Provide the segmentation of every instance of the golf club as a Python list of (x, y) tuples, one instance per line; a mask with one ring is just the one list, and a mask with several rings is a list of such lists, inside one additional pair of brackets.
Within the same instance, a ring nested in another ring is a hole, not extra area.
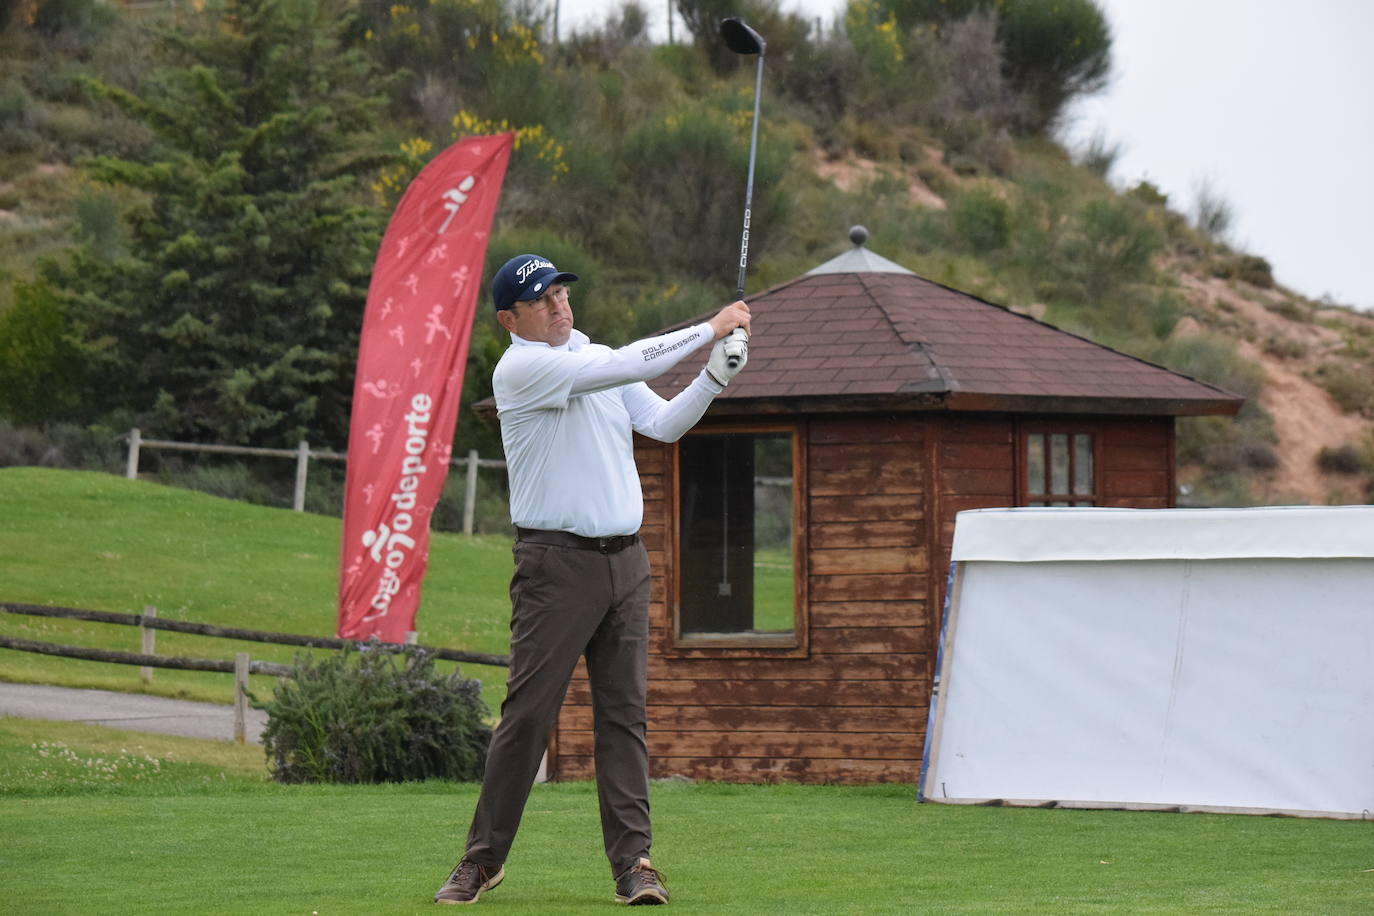
[[(737, 283), (737, 299), (743, 299), (747, 264), (753, 185), (758, 136), (762, 72), (766, 43), (761, 35), (737, 17), (722, 19), (719, 29), (726, 46), (735, 53), (744, 55), (757, 54), (757, 59), (752, 130)], [(727, 352), (727, 360), (732, 367), (736, 367), (741, 359), (738, 354)], [(731, 337), (742, 341), (748, 338), (741, 329), (736, 328)]]

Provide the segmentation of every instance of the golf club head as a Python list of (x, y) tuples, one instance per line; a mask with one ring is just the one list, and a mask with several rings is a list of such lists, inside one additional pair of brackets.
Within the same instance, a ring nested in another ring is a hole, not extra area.
[(763, 55), (766, 44), (765, 40), (754, 30), (737, 17), (722, 19), (719, 27), (720, 33), (728, 48), (735, 53), (744, 55), (753, 54)]

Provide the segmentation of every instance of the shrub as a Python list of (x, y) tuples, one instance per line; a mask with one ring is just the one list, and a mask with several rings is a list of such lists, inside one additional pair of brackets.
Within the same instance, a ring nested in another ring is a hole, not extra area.
[[(280, 499), (269, 483), (259, 478), (252, 467), (240, 462), (221, 463), (204, 460), (196, 460), (191, 463), (183, 475), (165, 475), (164, 479), (171, 485), (180, 486), (221, 498), (248, 502), (259, 505), (281, 505)], [(286, 479), (288, 474), (286, 462), (278, 460), (278, 470), (282, 478)]]
[(1007, 245), (1010, 234), (1010, 210), (1006, 201), (993, 192), (981, 188), (959, 196), (952, 208), (951, 217), (955, 231), (976, 253), (986, 253), (1002, 249)]
[(14, 426), (0, 419), (0, 467), (23, 466), (53, 467), (62, 469), (116, 472), (122, 469), (125, 457), (125, 449), (108, 430), (60, 423), (36, 427)]
[(1299, 340), (1275, 334), (1271, 334), (1264, 343), (1264, 353), (1282, 359), (1299, 359), (1307, 355), (1308, 351), (1307, 345)]
[[(1099, 128), (1077, 151), (1077, 160), (1079, 164), (1101, 178), (1105, 179), (1124, 153), (1124, 146), (1121, 141), (1109, 140), (1104, 130)], [(1168, 199), (1162, 195), (1148, 182), (1143, 181), (1127, 193), (1137, 197), (1147, 204), (1162, 204)], [(1158, 199), (1141, 192), (1146, 188), (1153, 189)]]
[(107, 29), (117, 14), (106, 5), (97, 3), (93, 0), (44, 0), (35, 11), (33, 27), (49, 39), (65, 32), (74, 32), (84, 40), (94, 39), (100, 31)]
[(1212, 267), (1213, 275), (1225, 279), (1239, 280), (1263, 289), (1272, 289), (1275, 284), (1270, 263), (1265, 258), (1251, 255), (1239, 255), (1232, 257), (1219, 259)]
[(1315, 380), (1337, 403), (1344, 412), (1374, 417), (1374, 380), (1366, 369), (1344, 362), (1330, 362), (1316, 371)]
[(358, 651), (347, 650), (319, 661), (303, 655), (296, 658), (292, 677), (279, 683), (268, 702), (253, 700), (254, 706), (269, 713), (262, 739), (274, 779), (284, 783), (375, 783), (430, 779), (479, 780), (482, 774), (491, 730), (482, 722), (488, 711), (480, 697), (480, 683), (454, 673), (444, 678), (435, 671), (433, 655), (413, 647), (393, 647), (377, 644)]
[(1098, 90), (1104, 85), (1110, 65), (1111, 36), (1105, 16), (1094, 0), (879, 0), (877, 19), (889, 11), (902, 31), (925, 25), (944, 31), (954, 23), (979, 13), (991, 13), (997, 20), (997, 37), (1002, 47), (1003, 71), (1013, 88), (1030, 102), (1029, 125), (1039, 131), (1053, 126), (1070, 98)]
[(1269, 289), (1275, 286), (1271, 265), (1264, 257), (1249, 255), (1242, 255), (1236, 260), (1235, 278), (1261, 288)]
[[(743, 194), (749, 155), (752, 114), (752, 87), (740, 86), (740, 90), (707, 102), (686, 106), (656, 121), (644, 123), (626, 135), (619, 160), (623, 191), (619, 215), (609, 214), (606, 223), (626, 233), (624, 253), (640, 265), (653, 265), (656, 272), (675, 272), (695, 280), (725, 282), (735, 279), (735, 256), (739, 248)], [(762, 256), (770, 238), (784, 222), (787, 195), (778, 187), (791, 152), (775, 131), (760, 137), (757, 153), (750, 242), (751, 258)]]
[(1273, 445), (1275, 439), (1271, 417), (1261, 409), (1247, 403), (1236, 418), (1214, 417), (1180, 418), (1177, 427), (1177, 456), (1179, 464), (1205, 468), (1208, 476), (1215, 477), (1230, 474), (1272, 470), (1278, 466), (1278, 457)]
[(1233, 343), (1225, 338), (1200, 336), (1167, 341), (1150, 357), (1170, 369), (1219, 387), (1252, 401), (1257, 397), (1265, 378), (1263, 368), (1238, 354)]
[(1182, 315), (1182, 307), (1177, 298), (1172, 295), (1166, 293), (1159, 296), (1151, 306), (1149, 311), (1150, 329), (1154, 337), (1160, 340), (1165, 340), (1171, 335)]
[(1153, 255), (1162, 247), (1162, 238), (1146, 218), (1141, 206), (1130, 200), (1097, 199), (1089, 202), (1080, 214), (1073, 231), (1060, 241), (1056, 254), (1060, 269), (1061, 294), (1076, 302), (1102, 307), (1128, 284), (1146, 281), (1151, 273)]
[(1147, 180), (1142, 180), (1126, 192), (1127, 196), (1132, 197), (1148, 206), (1157, 207), (1167, 207), (1168, 201), (1168, 195), (1161, 190), (1158, 186)]
[(1366, 470), (1364, 457), (1357, 447), (1348, 444), (1337, 447), (1324, 447), (1319, 451), (1316, 461), (1319, 468), (1324, 472), (1352, 475), (1362, 473)]
[(1236, 214), (1231, 203), (1218, 191), (1213, 187), (1210, 181), (1204, 180), (1195, 187), (1194, 216), (1196, 228), (1212, 242), (1222, 242), (1233, 227)]
[(41, 144), (39, 129), (43, 120), (43, 111), (38, 107), (25, 87), (17, 80), (8, 80), (0, 84), (0, 153), (17, 153), (30, 151)]
[(84, 362), (81, 350), (72, 340), (72, 330), (62, 304), (47, 284), (19, 282), (14, 285), (15, 303), (0, 315), (0, 415), (24, 424), (37, 424), (53, 419), (69, 418), (81, 409)]
[(929, 119), (944, 140), (946, 161), (959, 170), (959, 163), (967, 163), (969, 172), (985, 167), (1001, 174), (1009, 172), (1013, 164), (1011, 135), (1027, 118), (1023, 97), (1012, 88), (1004, 74), (995, 18), (989, 13), (977, 13), (949, 24), (940, 34), (918, 29), (910, 38), (913, 56), (924, 58), (932, 84), (928, 103)]
[(1026, 94), (1031, 105), (1033, 126), (1046, 130), (1056, 122), (1068, 101), (1076, 96), (1095, 92), (1105, 84), (1109, 70), (1112, 39), (1105, 17), (1093, 0), (1007, 0), (999, 6), (1001, 19), (999, 34), (1003, 44), (1006, 70), (1013, 85)]

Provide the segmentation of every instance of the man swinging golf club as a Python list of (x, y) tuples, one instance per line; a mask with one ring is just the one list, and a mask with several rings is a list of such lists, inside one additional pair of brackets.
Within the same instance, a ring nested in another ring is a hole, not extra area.
[[(494, 372), (493, 385), (509, 476), (511, 518), (517, 528), (512, 582), (511, 661), (506, 699), (490, 746), (484, 778), (463, 857), (435, 896), (436, 903), (472, 903), (504, 879), (504, 867), (551, 730), (578, 658), (585, 655), (593, 700), (596, 774), (604, 845), (620, 903), (664, 904), (670, 898), (661, 873), (651, 864), (645, 707), (650, 570), (646, 551), (638, 536), (643, 514), (642, 491), (633, 456), (632, 431), (670, 443), (689, 430), (747, 362), (747, 342), (734, 340), (732, 331), (750, 328), (749, 307), (741, 300), (726, 306), (707, 322), (615, 349), (593, 343), (574, 327), (567, 284), (578, 279), (536, 254), (523, 254), (508, 261), (496, 274), (491, 287), (497, 319), (512, 339)], [(672, 400), (663, 400), (645, 384), (714, 340), (704, 370)], [(728, 360), (727, 347), (736, 349), (737, 360)]]

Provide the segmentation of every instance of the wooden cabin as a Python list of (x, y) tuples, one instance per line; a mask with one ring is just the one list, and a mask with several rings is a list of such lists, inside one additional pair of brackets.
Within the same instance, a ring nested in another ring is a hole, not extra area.
[[(1230, 393), (1129, 356), (916, 275), (864, 248), (856, 229), (856, 247), (806, 274), (750, 297), (755, 332), (748, 365), (690, 434), (671, 446), (640, 438), (635, 448), (645, 496), (644, 535), (653, 566), (647, 731), (654, 776), (745, 782), (914, 783), (919, 776), (955, 515), (965, 509), (1041, 505), (1169, 508), (1175, 501), (1175, 417), (1235, 413), (1243, 401)], [(583, 667), (578, 668), (550, 743), (549, 772), (554, 779), (588, 779), (594, 775), (591, 700)], [(701, 368), (692, 358), (652, 384), (665, 397), (681, 389)]]

